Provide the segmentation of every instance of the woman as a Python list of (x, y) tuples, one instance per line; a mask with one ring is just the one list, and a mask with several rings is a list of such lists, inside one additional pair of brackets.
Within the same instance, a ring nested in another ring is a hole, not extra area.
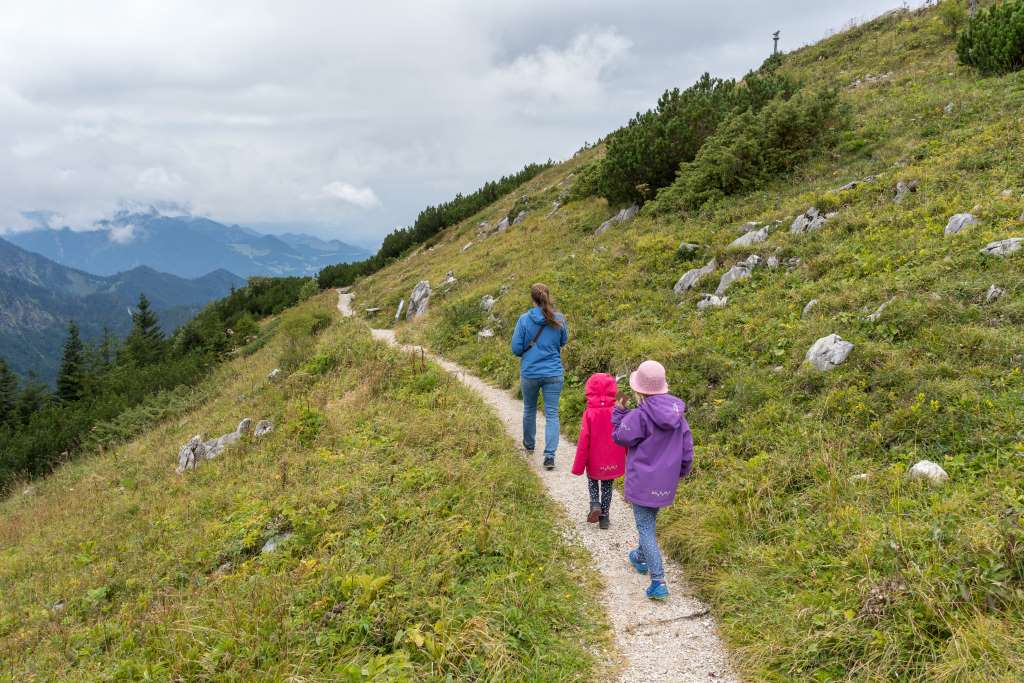
[(543, 395), (546, 426), (544, 452), (544, 467), (549, 470), (554, 468), (556, 451), (559, 440), (559, 400), (564, 380), (560, 349), (569, 341), (565, 317), (555, 310), (547, 285), (537, 283), (531, 287), (531, 298), (534, 306), (518, 319), (512, 339), (512, 352), (521, 359), (521, 386), (524, 406), (523, 425), (523, 447), (530, 453), (534, 452), (536, 431), (536, 414), (539, 394)]

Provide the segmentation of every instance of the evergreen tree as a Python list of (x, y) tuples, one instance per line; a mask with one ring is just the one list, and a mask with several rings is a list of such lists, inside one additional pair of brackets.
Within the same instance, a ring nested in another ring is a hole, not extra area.
[(164, 351), (164, 341), (163, 334), (159, 327), (157, 316), (150, 307), (149, 300), (141, 293), (137, 309), (133, 314), (133, 326), (125, 341), (125, 350), (130, 361), (138, 365), (148, 365), (160, 360)]
[(109, 328), (104, 326), (101, 338), (97, 347), (98, 363), (102, 368), (106, 369), (113, 365), (116, 355), (118, 341)]
[(51, 400), (49, 389), (44, 383), (40, 382), (34, 373), (30, 372), (18, 397), (16, 408), (16, 414), (21, 424), (27, 424), (33, 414), (43, 409)]
[(64, 346), (63, 357), (57, 380), (58, 397), (65, 402), (71, 402), (79, 400), (82, 396), (85, 377), (85, 350), (82, 342), (77, 324), (72, 320), (68, 327), (68, 335)]
[(15, 409), (17, 400), (18, 386), (17, 377), (4, 360), (0, 358), (0, 426), (7, 424), (13, 421), (15, 414)]

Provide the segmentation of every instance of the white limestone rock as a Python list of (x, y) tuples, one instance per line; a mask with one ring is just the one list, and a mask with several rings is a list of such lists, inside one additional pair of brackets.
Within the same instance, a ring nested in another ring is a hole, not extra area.
[(639, 207), (636, 203), (619, 211), (616, 215), (602, 223), (595, 231), (594, 235), (601, 235), (611, 227), (618, 224), (631, 220), (639, 212)]
[(491, 311), (496, 303), (496, 299), (490, 295), (486, 295), (481, 298), (480, 305), (481, 309), (487, 312)]
[(702, 278), (714, 272), (717, 267), (717, 260), (713, 258), (706, 264), (699, 268), (689, 270), (678, 280), (673, 289), (677, 295), (681, 295), (687, 291), (695, 287)]
[(999, 299), (1005, 293), (1005, 289), (995, 284), (992, 284), (986, 293), (985, 303), (991, 303)]
[(429, 301), (432, 291), (428, 280), (422, 280), (413, 289), (409, 299), (407, 314), (407, 319), (412, 320), (426, 314), (429, 308)]
[(948, 236), (958, 234), (968, 225), (977, 224), (977, 219), (970, 213), (959, 213), (950, 217), (944, 230), (944, 235)]
[(909, 480), (922, 481), (926, 483), (936, 485), (944, 483), (949, 480), (949, 476), (943, 468), (936, 463), (928, 460), (921, 460), (911, 467), (908, 471), (906, 476)]
[(981, 254), (989, 256), (1004, 257), (1009, 256), (1019, 251), (1024, 243), (1024, 238), (1018, 237), (1013, 237), (1002, 240), (996, 241), (990, 243), (980, 250)]
[(750, 231), (739, 237), (729, 244), (729, 248), (745, 248), (757, 243), (765, 241), (768, 237), (769, 233), (767, 226), (759, 229)]
[(855, 346), (834, 333), (818, 340), (811, 346), (806, 355), (805, 361), (820, 371), (830, 371), (845, 361)]
[(701, 300), (696, 304), (697, 310), (702, 311), (711, 308), (717, 308), (725, 306), (728, 301), (728, 297), (720, 297), (713, 294), (703, 294)]
[(834, 216), (835, 212), (826, 214), (821, 212), (815, 207), (810, 207), (806, 212), (797, 217), (792, 223), (790, 227), (790, 233), (795, 234), (801, 234), (820, 230), (830, 218)]
[(813, 309), (819, 302), (819, 300), (815, 298), (810, 300), (804, 307), (801, 314), (801, 318), (807, 318)]

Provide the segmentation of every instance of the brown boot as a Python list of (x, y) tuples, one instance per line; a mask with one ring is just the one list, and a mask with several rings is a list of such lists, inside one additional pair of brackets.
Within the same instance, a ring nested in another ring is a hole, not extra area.
[(599, 505), (596, 506), (592, 505), (589, 513), (587, 517), (587, 523), (597, 523), (599, 519), (601, 513), (601, 509)]

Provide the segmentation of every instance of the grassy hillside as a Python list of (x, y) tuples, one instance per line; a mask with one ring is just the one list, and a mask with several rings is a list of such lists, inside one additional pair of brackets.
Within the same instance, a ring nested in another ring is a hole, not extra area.
[[(618, 208), (592, 197), (553, 209), (552, 202), (604, 149), (590, 149), (549, 170), (498, 203), (443, 233), (437, 242), (358, 284), (359, 306), (384, 308), (372, 321), (390, 326), (396, 305), (423, 278), (435, 286), (430, 315), (400, 331), (475, 369), (502, 386), (516, 387), (519, 369), (506, 344), (533, 281), (547, 282), (571, 323), (563, 422), (571, 433), (583, 408), (582, 384), (592, 371), (624, 371), (648, 356), (666, 363), (674, 390), (687, 400), (698, 445), (697, 471), (662, 524), (665, 546), (699, 581), (746, 673), (754, 680), (1017, 680), (1024, 669), (1024, 464), (1024, 251), (1005, 259), (978, 254), (988, 242), (1024, 234), (1024, 72), (987, 79), (957, 64), (954, 39), (934, 9), (891, 14), (785, 56), (781, 71), (814, 86), (836, 86), (853, 119), (837, 147), (755, 193), (726, 199), (698, 212), (657, 215), (651, 209), (597, 237), (594, 230)], [(761, 268), (729, 290), (726, 307), (697, 313), (700, 292), (712, 292), (726, 269), (751, 254), (801, 260), (793, 267)], [(856, 344), (846, 363), (826, 374), (804, 366), (804, 355), (815, 340), (833, 332)], [(904, 480), (907, 467), (923, 457), (940, 463), (952, 478), (936, 490)], [(477, 235), (477, 223), (499, 221), (524, 194), (531, 209), (524, 221), (488, 238)], [(746, 221), (782, 221), (766, 241), (749, 248), (729, 249)], [(821, 231), (790, 235), (789, 222), (813, 205), (835, 214)], [(682, 298), (671, 289), (681, 274), (714, 258), (719, 268)], [(951, 237), (942, 234), (949, 216), (971, 210), (980, 222)], [(917, 181), (918, 189), (896, 204), (894, 189), (898, 181)], [(478, 304), (484, 294), (499, 297), (491, 320)], [(993, 283), (1006, 290), (1002, 298), (987, 303), (986, 292)], [(694, 254), (677, 249), (681, 241), (701, 245)], [(843, 192), (837, 188), (868, 176), (875, 178)], [(800, 314), (810, 299), (820, 300), (806, 317)], [(439, 288), (447, 270), (458, 283)], [(477, 339), (484, 327), (495, 330), (495, 338)], [(866, 316), (891, 301), (875, 321)]]
[[(578, 548), (565, 546), (554, 508), (517, 456), (499, 422), (455, 379), (372, 342), (362, 323), (338, 320), (332, 291), (287, 312), (273, 323), (274, 337), (251, 355), (223, 365), (208, 381), (207, 403), (120, 448), (82, 458), (0, 503), (0, 681), (231, 680), (376, 681), (477, 679), (587, 681), (605, 641), (605, 622), (589, 590), (595, 583)], [(277, 428), (262, 440), (249, 439), (184, 476), (175, 474), (177, 447), (197, 431), (211, 437), (232, 430), (242, 416), (273, 419)], [(266, 541), (290, 533), (274, 552), (261, 552)], [(288, 369), (277, 383), (265, 378), (277, 366)]]

